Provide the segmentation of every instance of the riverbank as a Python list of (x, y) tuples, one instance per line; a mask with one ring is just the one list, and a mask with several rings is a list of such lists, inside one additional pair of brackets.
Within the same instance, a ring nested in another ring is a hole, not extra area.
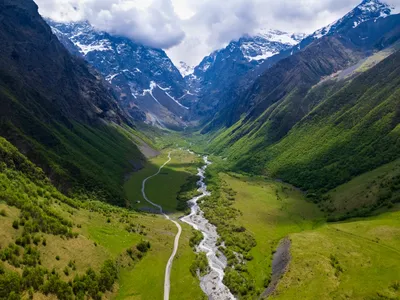
[(191, 209), (191, 214), (180, 219), (191, 226), (196, 230), (200, 231), (204, 238), (196, 248), (198, 252), (202, 252), (206, 253), (209, 266), (210, 272), (201, 278), (201, 288), (208, 297), (209, 299), (224, 300), (235, 299), (227, 287), (223, 283), (225, 273), (224, 271), (227, 265), (227, 260), (223, 253), (219, 250), (219, 236), (217, 232), (217, 228), (213, 225), (205, 218), (204, 213), (199, 206), (198, 202), (203, 198), (212, 195), (207, 189), (207, 185), (205, 183), (205, 175), (207, 167), (211, 164), (206, 155), (203, 159), (205, 164), (202, 168), (198, 169), (198, 175), (200, 179), (198, 182), (199, 189), (198, 190), (202, 194), (194, 198), (189, 201), (189, 205)]

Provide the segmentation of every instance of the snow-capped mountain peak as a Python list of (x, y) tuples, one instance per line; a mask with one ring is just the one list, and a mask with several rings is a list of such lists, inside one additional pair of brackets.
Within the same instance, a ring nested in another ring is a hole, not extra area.
[(183, 78), (189, 75), (193, 74), (194, 70), (194, 67), (187, 65), (185, 62), (181, 61), (177, 67), (180, 72)]
[(367, 21), (386, 17), (392, 14), (398, 13), (398, 10), (394, 7), (387, 4), (379, 0), (364, 0), (356, 7), (342, 18), (334, 22), (329, 25), (318, 30), (311, 35), (314, 39), (318, 39), (326, 35), (344, 30), (347, 30), (350, 26), (354, 28), (358, 26), (362, 23)]
[(262, 29), (258, 34), (252, 36), (244, 37), (239, 40), (241, 50), (246, 60), (250, 62), (253, 61), (261, 61), (266, 59), (278, 53), (286, 48), (288, 48), (297, 44), (304, 38), (305, 34), (295, 34), (284, 32), (277, 30), (266, 29)]

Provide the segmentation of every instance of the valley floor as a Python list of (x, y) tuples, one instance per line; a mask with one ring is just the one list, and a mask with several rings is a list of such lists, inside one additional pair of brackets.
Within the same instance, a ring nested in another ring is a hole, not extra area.
[[(272, 269), (272, 258), (280, 241), (287, 236), (291, 241), (289, 266), (269, 299), (398, 299), (400, 295), (400, 212), (395, 205), (375, 216), (332, 223), (326, 223), (327, 212), (320, 211), (327, 205), (318, 206), (307, 200), (303, 193), (290, 185), (261, 177), (242, 175), (220, 170), (219, 165), (223, 161), (215, 156), (210, 158), (216, 162), (211, 173), (206, 176), (217, 176), (220, 186), (210, 183), (213, 195), (219, 195), (236, 213), (234, 218), (224, 218), (219, 202), (209, 203), (213, 198), (205, 201), (206, 214), (222, 212), (215, 220), (223, 220), (233, 231), (224, 232), (222, 227), (218, 227), (230, 248), (231, 239), (242, 238), (243, 231), (248, 235), (244, 242), (254, 239), (240, 272), (251, 280), (247, 289), (241, 289), (237, 299), (256, 299), (264, 292), (270, 281)], [(167, 159), (167, 153), (172, 150), (172, 161), (156, 176), (146, 183), (146, 194), (152, 201), (163, 206), (171, 218), (178, 220), (184, 213), (178, 210), (177, 196), (183, 186), (201, 164), (201, 158), (182, 150), (165, 149), (160, 156), (152, 158), (143, 169), (133, 174), (125, 184), (125, 191), (131, 208), (147, 211), (147, 213), (134, 212), (99, 203), (76, 209), (59, 200), (50, 202), (52, 211), (73, 224), (73, 231), (77, 233), (77, 238), (72, 238), (42, 233), (35, 235), (41, 240), (37, 246), (41, 256), (42, 266), (49, 270), (55, 270), (64, 281), (73, 280), (75, 276), (85, 274), (90, 267), (99, 273), (103, 263), (108, 259), (117, 262), (119, 277), (113, 291), (104, 293), (103, 297), (109, 299), (162, 299), (165, 267), (171, 253), (177, 228), (158, 214), (144, 200), (141, 194), (141, 186), (143, 179), (156, 172)], [(187, 225), (179, 221), (183, 230), (177, 255), (173, 263), (170, 300), (205, 299), (198, 277), (192, 275), (191, 269), (196, 259), (196, 255), (190, 243), (194, 231)], [(0, 243), (3, 250), (23, 233), (23, 225), (13, 229), (15, 221), (21, 215), (21, 210), (0, 201)], [(397, 172), (396, 162), (357, 178), (332, 192), (332, 203), (338, 203), (343, 196), (350, 197), (358, 185), (365, 189), (363, 182), (385, 180)], [(136, 246), (144, 241), (152, 246), (145, 254), (137, 256)], [(241, 279), (230, 274), (228, 285), (235, 286)], [(3, 266), (8, 271), (18, 270), (7, 262)], [(35, 292), (35, 299), (52, 298)], [(213, 205), (218, 205), (207, 211)]]
[[(297, 299), (300, 294), (301, 299), (397, 299), (400, 295), (400, 264), (398, 259), (400, 252), (400, 214), (395, 207), (390, 211), (374, 217), (350, 220), (345, 222), (326, 223), (326, 214), (314, 204), (306, 199), (305, 194), (290, 185), (260, 177), (249, 177), (233, 173), (223, 173), (218, 174), (226, 190), (232, 189), (235, 193), (233, 207), (240, 211), (240, 215), (235, 221), (235, 226), (242, 226), (256, 239), (256, 246), (249, 252), (252, 259), (246, 262), (248, 275), (253, 279), (257, 295), (262, 295), (271, 277), (272, 258), (280, 241), (287, 236), (291, 242), (290, 254), (291, 259), (287, 270), (269, 299)], [(167, 258), (172, 247), (172, 238), (176, 230), (172, 225), (166, 225), (165, 229), (170, 231), (170, 241), (166, 242), (164, 252), (152, 252), (132, 270), (123, 272), (118, 299), (161, 299), (162, 292), (163, 272)], [(176, 196), (182, 183), (198, 162), (196, 158), (185, 152), (177, 151), (172, 155), (173, 160), (160, 175), (149, 182), (149, 193), (156, 203), (162, 204), (174, 216), (182, 215), (176, 211)], [(185, 225), (178, 256), (174, 263), (171, 281), (171, 299), (200, 299), (204, 296), (199, 287), (199, 281), (190, 274), (189, 269), (194, 259), (193, 250), (188, 246), (192, 230)], [(140, 181), (156, 170), (166, 157), (165, 152), (160, 157), (154, 158), (146, 168), (133, 175), (126, 185), (126, 190), (135, 207), (146, 210), (148, 207), (141, 197), (139, 185)], [(255, 296), (241, 295), (239, 299), (250, 299)], [(350, 181), (349, 187), (356, 185)], [(341, 187), (340, 192), (347, 187)], [(356, 177), (355, 182), (361, 180)], [(136, 282), (136, 286), (129, 283)]]

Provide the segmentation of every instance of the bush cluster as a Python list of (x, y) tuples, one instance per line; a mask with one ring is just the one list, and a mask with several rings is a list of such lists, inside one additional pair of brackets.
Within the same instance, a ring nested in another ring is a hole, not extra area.
[(77, 275), (72, 281), (66, 282), (62, 280), (60, 275), (54, 270), (50, 272), (41, 266), (28, 266), (23, 269), (22, 276), (15, 272), (8, 272), (0, 268), (0, 299), (20, 299), (22, 294), (26, 291), (40, 292), (46, 295), (53, 294), (59, 299), (65, 300), (76, 299), (85, 299), (89, 298), (96, 299), (101, 299), (104, 292), (111, 291), (114, 284), (117, 278), (118, 271), (115, 263), (109, 260), (104, 263), (99, 274), (89, 268), (82, 276)]
[(178, 203), (176, 208), (180, 211), (186, 211), (188, 208), (188, 201), (201, 194), (202, 193), (198, 192), (198, 188), (199, 188), (197, 184), (200, 178), (196, 175), (192, 175), (187, 178), (186, 182), (182, 185), (179, 192), (178, 191), (177, 199)]

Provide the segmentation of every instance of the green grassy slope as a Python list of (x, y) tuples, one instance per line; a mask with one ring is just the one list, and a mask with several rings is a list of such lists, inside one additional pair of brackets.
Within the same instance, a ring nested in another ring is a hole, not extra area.
[[(280, 178), (302, 188), (307, 189), (312, 193), (323, 193), (345, 182), (358, 175), (394, 160), (399, 157), (400, 129), (399, 124), (400, 78), (400, 53), (398, 52), (387, 58), (376, 66), (355, 78), (346, 82), (328, 83), (315, 87), (309, 93), (307, 97), (317, 98), (322, 95), (322, 101), (307, 115), (282, 139), (273, 145), (269, 145), (267, 133), (269, 122), (265, 123), (260, 128), (241, 138), (229, 148), (223, 148), (227, 141), (238, 132), (234, 129), (239, 125), (233, 126), (214, 140), (209, 150), (218, 150), (229, 158), (237, 169), (259, 173), (263, 173)], [(245, 126), (253, 126), (247, 122)]]
[[(60, 193), (46, 177), (43, 171), (32, 163), (5, 139), (0, 138), (0, 233), (0, 286), (11, 285), (6, 290), (2, 288), (0, 292), (11, 293), (17, 297), (33, 294), (37, 297), (56, 295), (60, 300), (78, 296), (82, 278), (84, 291), (88, 295), (110, 299), (149, 299), (162, 298), (165, 267), (171, 253), (176, 229), (174, 225), (160, 216), (138, 213), (99, 202), (93, 197), (84, 199), (67, 197)], [(189, 226), (183, 225), (183, 230), (177, 255), (173, 265), (171, 277), (171, 299), (204, 299), (198, 278), (190, 273), (190, 267), (196, 258), (189, 241), (193, 233)], [(179, 186), (183, 185), (198, 164), (198, 158), (183, 151), (175, 151), (170, 167), (177, 176), (171, 175), (177, 188), (165, 193), (169, 189), (157, 191), (157, 186), (171, 187), (170, 177), (161, 175), (157, 181), (150, 182), (146, 189), (156, 200), (171, 201), (171, 210), (176, 209)], [(108, 260), (113, 263), (117, 271), (110, 280), (111, 284), (103, 287), (102, 265)], [(152, 248), (146, 253), (140, 253), (135, 247), (142, 241), (149, 241)], [(34, 287), (25, 282), (32, 267), (39, 281)], [(91, 268), (95, 271), (94, 281), (89, 282), (87, 277), (78, 278), (75, 276), (89, 276)], [(163, 163), (166, 156), (153, 160), (154, 164)], [(153, 168), (149, 166), (138, 174), (147, 174), (147, 169), (152, 174)], [(14, 279), (15, 286), (9, 282)]]
[(347, 183), (341, 185), (322, 196), (322, 200), (319, 204), (320, 208), (324, 211), (330, 220), (339, 220), (344, 218), (369, 215), (374, 212), (379, 213), (392, 209), (399, 202), (400, 192), (399, 183), (400, 185), (400, 160), (386, 164), (372, 171), (368, 172), (356, 177)]
[(97, 198), (119, 205), (124, 205), (124, 196), (121, 188), (125, 175), (143, 164), (144, 158), (137, 146), (140, 142), (134, 135), (140, 136), (127, 118), (125, 112), (120, 109), (111, 91), (104, 85), (98, 74), (82, 60), (71, 56), (58, 40), (49, 27), (39, 14), (37, 5), (31, 0), (20, 2), (6, 0), (0, 3), (2, 14), (2, 25), (0, 29), (0, 35), (2, 42), (0, 46), (0, 136), (4, 137), (32, 161), (43, 169), (46, 174), (59, 189), (64, 192), (86, 194), (95, 193)]
[(400, 140), (399, 127), (400, 116), (398, 111), (400, 96), (400, 53), (398, 52), (388, 58), (371, 70), (361, 75), (327, 99), (302, 120), (294, 130), (283, 140), (269, 149), (271, 154), (267, 166), (271, 173), (291, 181), (296, 185), (310, 189), (317, 189), (323, 187), (330, 189), (358, 175), (397, 158)]
[(4, 298), (12, 294), (14, 299), (31, 294), (41, 294), (56, 295), (61, 299), (70, 299), (74, 296), (80, 297), (87, 295), (93, 298), (112, 293), (116, 288), (115, 284), (118, 278), (119, 270), (133, 267), (142, 258), (135, 251), (131, 258), (126, 250), (133, 248), (143, 240), (149, 240), (155, 248), (168, 242), (172, 242), (172, 237), (165, 236), (163, 228), (166, 222), (162, 219), (131, 212), (127, 210), (103, 204), (94, 198), (88, 199), (84, 202), (77, 198), (70, 198), (60, 193), (51, 183), (42, 170), (33, 164), (5, 139), (0, 138), (0, 230), (1, 234), (0, 247), (0, 297)]
[(63, 123), (50, 118), (47, 122), (41, 121), (16, 98), (10, 92), (0, 89), (0, 96), (3, 102), (13, 107), (13, 113), (4, 118), (9, 120), (0, 124), (0, 134), (8, 139), (18, 146), (29, 158), (42, 167), (61, 190), (75, 192), (83, 190), (95, 193), (97, 197), (115, 204), (124, 205), (123, 195), (121, 191), (124, 175), (133, 170), (139, 168), (145, 159), (136, 146), (134, 138), (135, 131), (128, 127), (123, 128), (112, 124), (84, 124), (80, 122), (70, 121)]

